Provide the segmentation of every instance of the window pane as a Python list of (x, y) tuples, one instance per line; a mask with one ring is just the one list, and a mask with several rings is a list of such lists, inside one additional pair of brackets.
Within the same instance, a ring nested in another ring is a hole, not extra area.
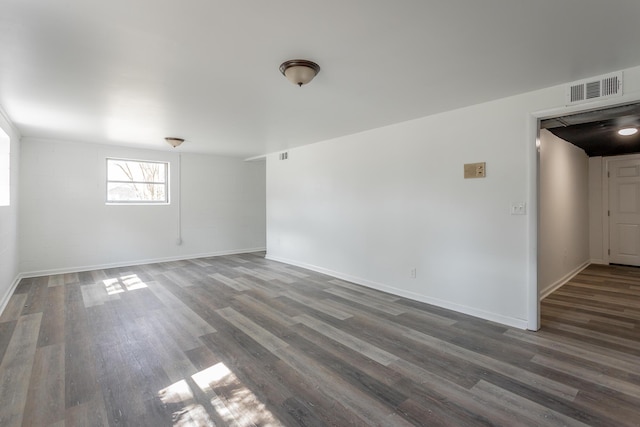
[(165, 182), (165, 177), (166, 163), (144, 162), (121, 160), (113, 159), (109, 159), (107, 165), (108, 181), (128, 181), (151, 182)]
[(150, 184), (108, 183), (107, 194), (107, 202), (113, 202), (167, 202), (164, 184)]
[(168, 163), (164, 162), (152, 162), (117, 159), (107, 159), (107, 203), (125, 203), (129, 202), (138, 203), (168, 203)]

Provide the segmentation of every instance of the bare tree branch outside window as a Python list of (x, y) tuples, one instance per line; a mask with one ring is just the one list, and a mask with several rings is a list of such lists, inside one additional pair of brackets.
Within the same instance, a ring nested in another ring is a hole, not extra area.
[(107, 159), (107, 203), (168, 203), (168, 181), (167, 177), (168, 169), (168, 163), (162, 162), (151, 162), (115, 159)]

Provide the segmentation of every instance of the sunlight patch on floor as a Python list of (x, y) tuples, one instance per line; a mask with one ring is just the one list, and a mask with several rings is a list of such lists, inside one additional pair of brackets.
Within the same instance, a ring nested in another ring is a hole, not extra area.
[(125, 275), (118, 278), (104, 279), (103, 283), (108, 294), (108, 295), (112, 295), (120, 293), (127, 291), (131, 291), (139, 289), (147, 288), (147, 286), (135, 273), (130, 275)]
[(282, 425), (250, 389), (244, 386), (228, 367), (221, 362), (193, 375), (192, 378), (198, 387), (211, 398), (211, 403), (221, 418), (229, 425), (250, 426), (256, 425), (265, 426), (278, 426)]
[(158, 394), (163, 403), (171, 407), (174, 406), (180, 408), (173, 412), (172, 417), (173, 427), (215, 427), (215, 423), (211, 419), (205, 408), (201, 405), (196, 403), (191, 389), (185, 380), (181, 380), (160, 391)]

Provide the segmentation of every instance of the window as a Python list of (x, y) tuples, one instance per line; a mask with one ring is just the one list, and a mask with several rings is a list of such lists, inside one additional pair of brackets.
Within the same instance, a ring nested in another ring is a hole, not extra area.
[(168, 162), (141, 161), (107, 158), (107, 195), (106, 202), (114, 204), (168, 204)]
[(0, 128), (0, 206), (10, 206), (10, 164), (11, 160), (10, 151), (10, 137)]

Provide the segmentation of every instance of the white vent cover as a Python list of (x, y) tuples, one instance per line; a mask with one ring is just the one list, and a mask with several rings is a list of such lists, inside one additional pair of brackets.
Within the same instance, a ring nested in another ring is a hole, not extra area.
[(566, 93), (566, 104), (570, 105), (592, 101), (592, 100), (603, 99), (621, 96), (623, 92), (623, 74), (622, 71), (610, 74), (583, 80), (572, 83), (567, 86)]
[(279, 160), (287, 160), (288, 158), (288, 152), (283, 152), (279, 153)]

